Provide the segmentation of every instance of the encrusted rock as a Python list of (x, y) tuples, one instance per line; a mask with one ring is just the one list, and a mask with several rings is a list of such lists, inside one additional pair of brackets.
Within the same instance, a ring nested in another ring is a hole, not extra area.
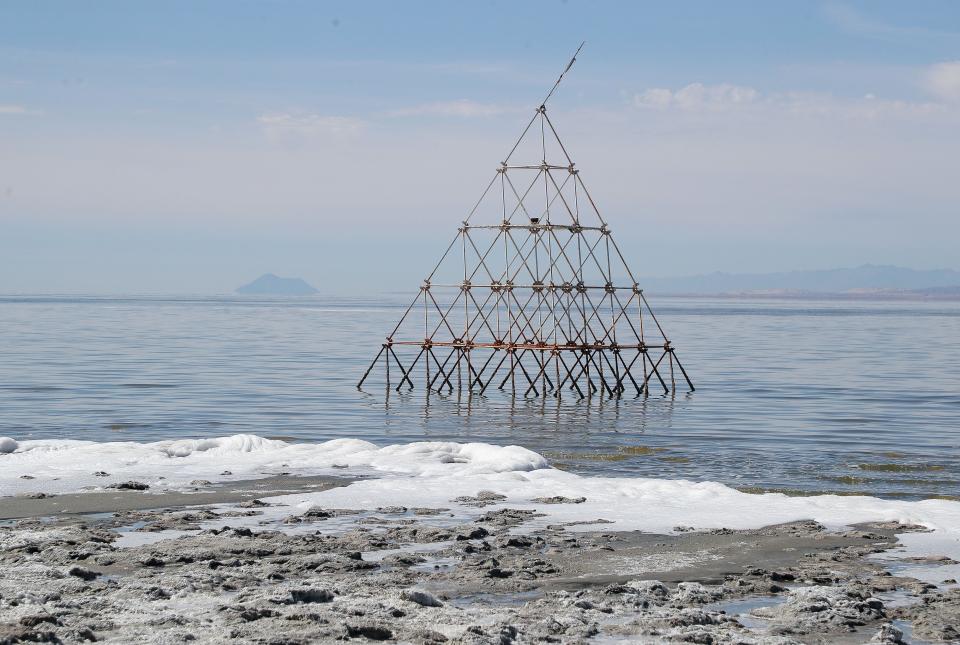
[(105, 488), (121, 490), (131, 490), (140, 491), (147, 490), (151, 487), (148, 484), (141, 482), (130, 480), (131, 481), (120, 482), (107, 485)]
[(452, 501), (469, 506), (482, 507), (499, 503), (507, 498), (507, 496), (492, 491), (482, 490), (474, 496), (461, 496), (454, 499)]
[(401, 599), (426, 607), (441, 607), (444, 603), (431, 594), (422, 590), (410, 589), (404, 589), (400, 595)]

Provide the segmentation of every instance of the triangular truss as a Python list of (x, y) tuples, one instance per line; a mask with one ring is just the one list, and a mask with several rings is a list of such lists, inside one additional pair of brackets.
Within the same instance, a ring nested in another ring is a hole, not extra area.
[(358, 384), (360, 388), (376, 368), (382, 368), (388, 388), (414, 388), (416, 381), (429, 390), (483, 393), (491, 387), (526, 396), (571, 393), (581, 397), (649, 394), (651, 384), (667, 393), (676, 391), (677, 371), (692, 392), (693, 385), (619, 249), (547, 113), (545, 103), (539, 107), (435, 267)]

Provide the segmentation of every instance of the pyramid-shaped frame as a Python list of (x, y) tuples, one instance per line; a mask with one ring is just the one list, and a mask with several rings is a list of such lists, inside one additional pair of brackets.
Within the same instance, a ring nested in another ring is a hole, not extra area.
[(414, 388), (417, 381), (428, 390), (484, 394), (491, 386), (519, 395), (621, 396), (625, 394), (649, 395), (651, 382), (668, 393), (676, 391), (676, 368), (691, 391), (695, 389), (646, 299), (547, 114), (544, 101), (500, 166), (441, 258), (361, 379), (358, 389), (379, 367), (389, 388)]

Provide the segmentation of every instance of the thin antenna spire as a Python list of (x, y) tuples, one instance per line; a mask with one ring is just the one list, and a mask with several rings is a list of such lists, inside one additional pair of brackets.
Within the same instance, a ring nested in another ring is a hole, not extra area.
[(571, 68), (575, 62), (578, 55), (585, 44), (583, 40), (564, 70), (560, 75), (556, 82), (546, 97), (541, 103), (541, 107), (545, 106), (547, 102), (551, 97), (563, 79), (565, 75)]

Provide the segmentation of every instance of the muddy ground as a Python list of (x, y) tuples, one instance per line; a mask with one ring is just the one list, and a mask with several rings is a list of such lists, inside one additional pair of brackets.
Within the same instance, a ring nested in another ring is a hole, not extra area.
[[(355, 640), (419, 643), (849, 643), (960, 642), (960, 591), (952, 580), (937, 585), (892, 575), (871, 557), (897, 546), (896, 534), (912, 529), (901, 525), (863, 525), (839, 534), (807, 521), (755, 530), (695, 532), (678, 527), (676, 536), (604, 531), (602, 519), (587, 526), (542, 525), (536, 511), (503, 508), (479, 493), (473, 502), (483, 513), (469, 521), (459, 520), (446, 509), (410, 508), (291, 510), (280, 522), (260, 520), (271, 507), (250, 495), (176, 508), (153, 508), (157, 500), (135, 502), (138, 491), (125, 491), (124, 504), (109, 511), (104, 499), (82, 504), (99, 512), (41, 517), (43, 508), (20, 507), (20, 518), (0, 524), (0, 644), (25, 642), (210, 643), (311, 643)], [(542, 499), (544, 505), (578, 500)]]

